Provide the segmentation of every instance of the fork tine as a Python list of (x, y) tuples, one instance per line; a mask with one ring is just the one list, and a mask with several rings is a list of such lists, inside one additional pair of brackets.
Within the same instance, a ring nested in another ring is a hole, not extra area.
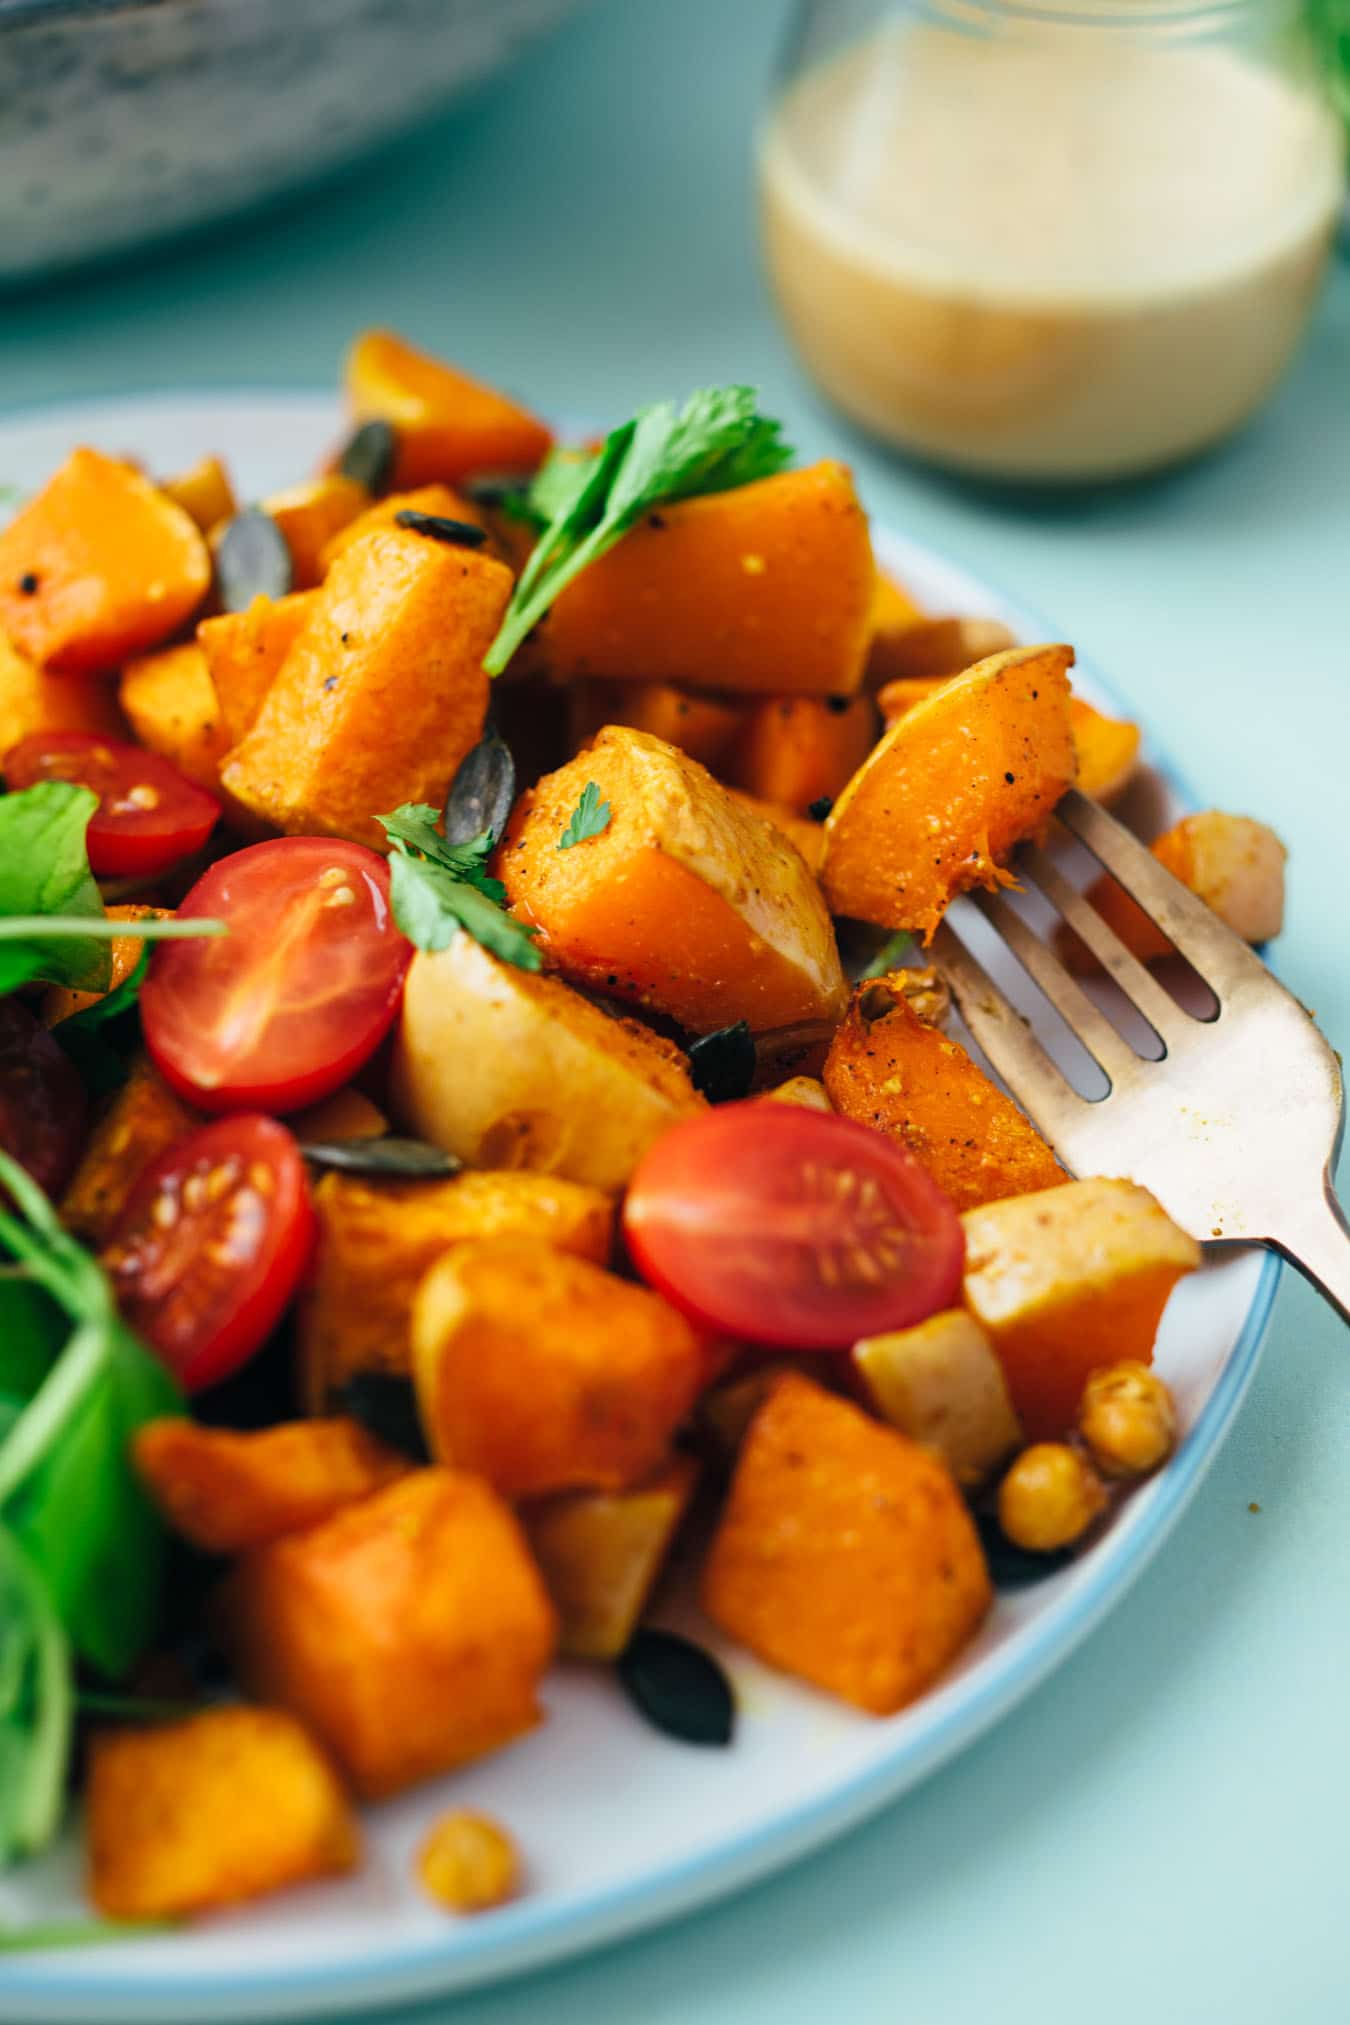
[(981, 895), (976, 904), (1016, 957), (1024, 970), (1105, 1072), (1114, 1088), (1129, 1083), (1140, 1071), (1140, 1058), (1092, 1001), (1048, 946), (1001, 895)]
[(1073, 788), (1063, 796), (1055, 811), (1058, 820), (1084, 843), (1215, 991), (1268, 975), (1264, 966), (1212, 910), (1171, 875), (1136, 837), (1102, 808)]
[(1092, 1108), (1075, 1092), (1025, 1022), (945, 921), (937, 930), (930, 949), (951, 990), (968, 1029), (1015, 1098), (1052, 1142)]
[(1139, 959), (1128, 949), (1093, 906), (1069, 881), (1045, 851), (1034, 846), (1018, 856), (1018, 871), (1024, 871), (1101, 964), (1103, 968), (1165, 1044), (1176, 1045), (1194, 1023)]

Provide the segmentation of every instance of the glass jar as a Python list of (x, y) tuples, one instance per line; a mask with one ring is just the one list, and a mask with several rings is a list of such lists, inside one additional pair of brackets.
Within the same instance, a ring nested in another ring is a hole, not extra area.
[(1344, 191), (1344, 138), (1299, 0), (1038, 0), (802, 0), (758, 149), (762, 226), (769, 271), (790, 333), (819, 384), (848, 415), (887, 441), (962, 471), (1005, 479), (1066, 482), (1129, 475), (1163, 466), (1215, 443), (1248, 417), (1275, 385), (1308, 321)]

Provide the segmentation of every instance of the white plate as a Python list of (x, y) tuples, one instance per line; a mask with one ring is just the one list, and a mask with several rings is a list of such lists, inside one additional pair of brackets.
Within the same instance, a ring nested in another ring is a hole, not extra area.
[[(727, 1894), (837, 1836), (914, 1785), (978, 1736), (1066, 1658), (1137, 1577), (1179, 1517), (1226, 1434), (1254, 1368), (1279, 1272), (1272, 1256), (1232, 1253), (1177, 1290), (1165, 1318), (1157, 1359), (1178, 1397), (1185, 1437), (1170, 1467), (1129, 1501), (1099, 1545), (1066, 1571), (998, 1602), (980, 1637), (935, 1692), (892, 1720), (871, 1720), (759, 1666), (736, 1648), (719, 1647), (735, 1684), (741, 1715), (735, 1746), (724, 1752), (681, 1747), (646, 1728), (601, 1669), (560, 1668), (545, 1689), (550, 1721), (509, 1751), (368, 1814), (366, 1862), (351, 1881), (300, 1890), (152, 1941), (0, 1958), (0, 2020), (196, 2025), (248, 2015), (320, 2017), (478, 1986), (621, 1937)], [(77, 440), (135, 453), (161, 472), (183, 467), (208, 447), (225, 451), (247, 498), (306, 471), (339, 430), (333, 403), (307, 395), (234, 391), (103, 403), (0, 420), (0, 479), (35, 486)], [(412, 1857), (423, 1828), (452, 1800), (496, 1813), (515, 1832), (529, 1864), (529, 1891), (514, 1905), (467, 1922), (448, 1919), (421, 1895), (412, 1878)], [(930, 608), (1001, 616), (1022, 638), (1055, 637), (1038, 616), (910, 539), (882, 534), (878, 553)], [(0, 1922), (43, 1921), (81, 1913), (78, 1844), (73, 1836), (50, 1859), (0, 1878)], [(1087, 694), (1111, 695), (1081, 662), (1075, 678)], [(1158, 784), (1166, 808), (1183, 805), (1174, 779)], [(690, 1607), (686, 1620), (705, 1643), (717, 1643)]]

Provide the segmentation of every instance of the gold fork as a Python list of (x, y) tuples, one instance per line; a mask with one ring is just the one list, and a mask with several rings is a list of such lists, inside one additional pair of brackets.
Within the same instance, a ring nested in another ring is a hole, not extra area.
[(1006, 1085), (1072, 1173), (1124, 1176), (1148, 1187), (1178, 1223), (1204, 1242), (1264, 1243), (1282, 1253), (1350, 1322), (1350, 1227), (1333, 1191), (1332, 1169), (1344, 1127), (1344, 1102), (1339, 1060), (1310, 1017), (1246, 944), (1164, 868), (1132, 834), (1094, 802), (1072, 789), (1057, 806), (1057, 819), (1127, 891), (1210, 988), (1219, 1008), (1214, 1018), (1199, 1018), (1184, 1010), (1125, 945), (1043, 849), (1026, 849), (1013, 861), (1017, 876), (1039, 889), (1152, 1029), (1162, 1050), (1158, 1059), (1142, 1057), (1004, 895), (980, 895), (974, 903), (1109, 1080), (1109, 1092), (1093, 1102), (1075, 1089), (949, 922), (940, 927), (932, 949), (968, 1029)]

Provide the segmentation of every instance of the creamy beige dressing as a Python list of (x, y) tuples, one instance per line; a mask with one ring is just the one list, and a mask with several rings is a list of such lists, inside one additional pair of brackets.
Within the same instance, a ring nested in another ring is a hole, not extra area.
[(1103, 32), (1049, 26), (989, 41), (933, 27), (890, 28), (802, 78), (777, 108), (761, 147), (761, 188), (767, 261), (791, 330), (811, 370), (844, 410), (887, 439), (968, 470), (1018, 477), (1061, 478), (1123, 474), (1165, 463), (1218, 439), (1250, 413), (1277, 379), (1305, 323), (1325, 261), (1344, 181), (1340, 127), (1317, 95), (1225, 48), (1144, 42)]

